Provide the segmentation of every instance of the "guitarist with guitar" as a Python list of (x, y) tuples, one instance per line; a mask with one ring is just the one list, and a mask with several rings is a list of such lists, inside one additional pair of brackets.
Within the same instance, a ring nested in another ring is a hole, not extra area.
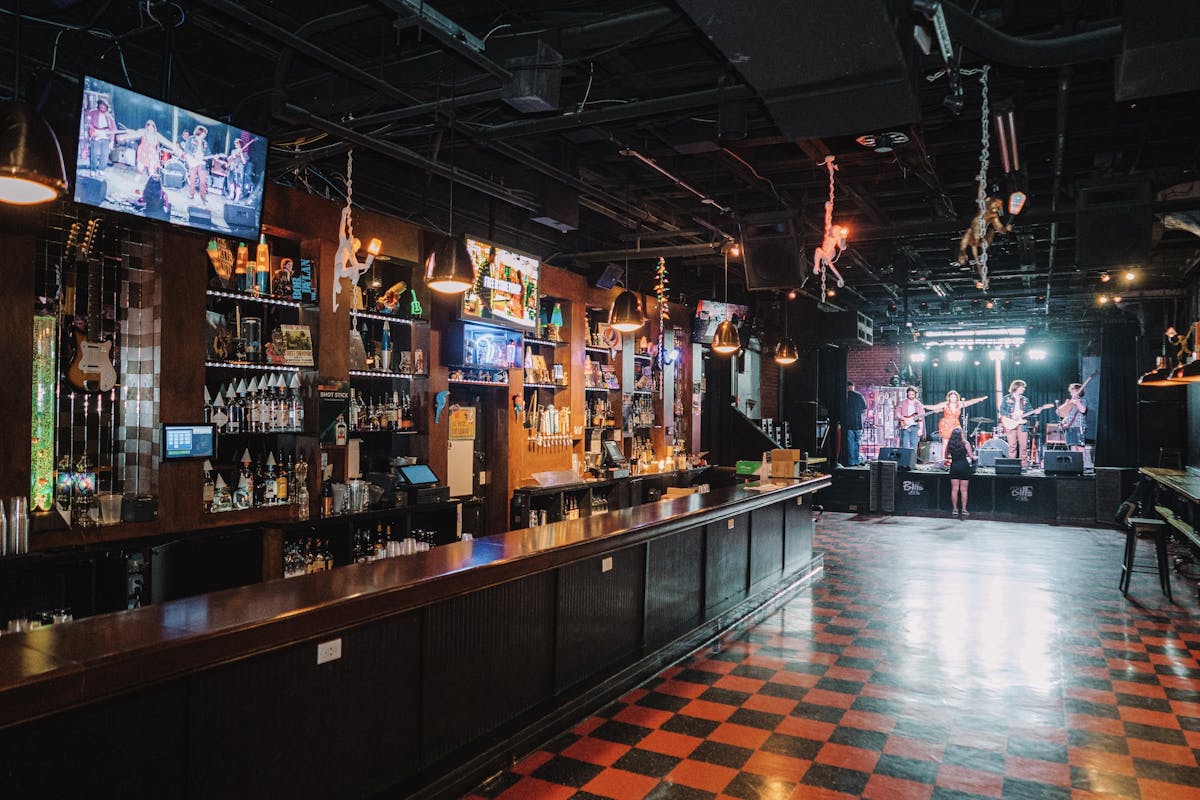
[(1062, 420), (1061, 426), (1064, 436), (1065, 442), (1070, 450), (1080, 452), (1084, 451), (1084, 427), (1087, 408), (1084, 398), (1084, 391), (1087, 384), (1095, 376), (1094, 372), (1084, 383), (1073, 383), (1068, 386), (1069, 398), (1057, 408), (1056, 412)]
[(999, 412), (999, 421), (1008, 438), (1008, 458), (1020, 458), (1024, 467), (1029, 467), (1031, 462), (1029, 450), (1029, 431), (1028, 418), (1054, 406), (1052, 402), (1036, 408), (1031, 408), (1028, 400), (1024, 395), (1026, 383), (1018, 378), (1010, 383), (1008, 393), (1000, 403)]
[(919, 400), (917, 389), (910, 385), (906, 390), (906, 397), (897, 404), (895, 413), (899, 429), (899, 447), (915, 450), (924, 431), (924, 417), (926, 413), (924, 404)]

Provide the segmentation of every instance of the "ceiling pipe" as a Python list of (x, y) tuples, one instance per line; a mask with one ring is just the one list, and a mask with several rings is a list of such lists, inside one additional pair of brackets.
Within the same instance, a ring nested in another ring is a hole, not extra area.
[[(1033, 39), (1011, 36), (996, 29), (972, 15), (968, 10), (950, 2), (941, 2), (941, 6), (954, 41), (990, 61), (1018, 67), (1036, 68), (1059, 67), (1113, 58), (1122, 50), (1122, 26), (1113, 25), (1091, 31), (1047, 39)], [(929, 0), (919, 0), (918, 7)]]
[(569, 258), (585, 262), (612, 261), (626, 259), (635, 260), (640, 259), (647, 260), (662, 257), (681, 257), (711, 255), (720, 252), (724, 242), (713, 242), (711, 243), (661, 246), (646, 248), (636, 248), (570, 253), (562, 254), (562, 258)]
[[(1062, 67), (1059, 72), (1058, 81), (1058, 98), (1056, 114), (1056, 123), (1055, 146), (1051, 195), (1051, 213), (1057, 211), (1062, 185), (1069, 107), (1069, 97), (1073, 71), (1071, 67)], [(1048, 266), (1046, 280), (1045, 305), (1048, 312), (1051, 296), (1052, 278), (1056, 261), (1059, 226), (1059, 220), (1051, 222), (1048, 250)]]
[(729, 207), (720, 205), (718, 202), (659, 165), (655, 160), (631, 148), (623, 148), (618, 152), (623, 156), (634, 158), (685, 190), (699, 198), (702, 204), (712, 206), (723, 214), (729, 214), (733, 210)]
[(756, 97), (755, 91), (746, 85), (702, 90), (683, 94), (568, 113), (553, 117), (513, 122), (480, 129), (477, 135), (479, 139), (484, 141), (536, 135), (575, 128), (580, 128), (706, 107), (716, 107), (720, 99), (743, 100)]
[(482, 177), (428, 158), (406, 147), (374, 137), (335, 122), (329, 121), (293, 104), (287, 103), (275, 115), (289, 123), (307, 126), (322, 131), (351, 143), (415, 166), (458, 184), (498, 199), (530, 212), (540, 211), (540, 203), (520, 196), (507, 187), (495, 183)]
[(513, 76), (511, 72), (483, 54), (483, 41), (421, 0), (377, 0), (381, 5), (393, 12), (401, 23), (414, 24), (437, 40), (443, 47), (460, 56), (476, 67), (488, 73), (503, 84)]

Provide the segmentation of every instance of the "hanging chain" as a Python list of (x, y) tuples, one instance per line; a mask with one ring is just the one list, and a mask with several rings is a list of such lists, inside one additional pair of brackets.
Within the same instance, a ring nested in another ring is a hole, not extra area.
[(982, 94), (981, 109), (981, 145), (980, 166), (977, 185), (977, 201), (976, 234), (979, 241), (979, 249), (978, 264), (981, 287), (985, 292), (989, 289), (988, 266), (988, 242), (986, 237), (987, 225), (986, 215), (987, 205), (987, 183), (989, 166), (990, 140), (989, 91), (988, 76), (990, 67), (984, 64), (980, 76)]
[[(825, 211), (823, 241), (829, 241), (832, 235), (832, 223), (835, 193), (835, 180), (834, 175), (836, 167), (832, 156), (825, 158), (824, 164), (827, 166), (829, 190), (828, 199), (825, 205)], [(820, 272), (821, 288), (819, 303), (825, 303), (827, 296), (826, 282), (827, 278), (827, 268), (824, 264), (820, 264)]]
[(353, 166), (353, 148), (350, 148), (347, 153), (346, 182), (346, 231), (348, 240), (353, 240), (352, 211), (353, 179), (352, 180)]

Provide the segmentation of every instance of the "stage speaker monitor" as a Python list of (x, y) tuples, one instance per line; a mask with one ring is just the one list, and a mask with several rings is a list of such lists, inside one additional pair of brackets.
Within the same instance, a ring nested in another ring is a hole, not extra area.
[(1008, 446), (1005, 441), (992, 439), (980, 446), (977, 451), (978, 459), (978, 466), (983, 467), (995, 467), (998, 458), (1007, 458)]
[(1022, 466), (1021, 459), (1016, 458), (996, 457), (994, 466), (996, 475), (1020, 475), (1022, 472)]
[(897, 463), (900, 468), (905, 469), (914, 469), (916, 452), (913, 448), (888, 447), (884, 447), (879, 450), (878, 460), (883, 461), (892, 461)]
[(188, 206), (188, 213), (189, 223), (193, 225), (200, 225), (206, 227), (212, 226), (212, 214), (210, 209), (200, 206)]
[(1149, 262), (1152, 238), (1151, 187), (1148, 179), (1124, 178), (1123, 179), (1080, 183), (1077, 190), (1076, 215), (1076, 264), (1083, 267), (1123, 267), (1143, 265)]
[(107, 184), (106, 180), (80, 174), (77, 178), (77, 200), (85, 205), (100, 206), (106, 197), (107, 191)]
[(1076, 451), (1049, 451), (1044, 453), (1044, 470), (1047, 475), (1083, 475), (1083, 453)]
[(255, 217), (255, 211), (253, 207), (234, 204), (230, 203), (225, 203), (223, 213), (225, 223), (232, 228), (246, 228), (255, 226), (256, 222)]
[(746, 285), (748, 291), (794, 289), (802, 285), (807, 277), (802, 245), (795, 231), (795, 212), (768, 212), (748, 215), (739, 223)]
[(600, 267), (594, 267), (591, 273), (593, 277), (592, 282), (595, 287), (602, 289), (611, 289), (620, 281), (624, 273), (624, 268), (611, 262)]

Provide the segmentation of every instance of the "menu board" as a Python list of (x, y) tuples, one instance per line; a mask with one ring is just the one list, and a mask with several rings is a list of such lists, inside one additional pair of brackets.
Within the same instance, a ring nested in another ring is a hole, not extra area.
[(477, 319), (499, 325), (536, 330), (539, 310), (538, 294), (539, 260), (532, 256), (467, 237), (466, 246), (475, 270), (475, 284), (464, 294), (462, 313), (463, 319)]

